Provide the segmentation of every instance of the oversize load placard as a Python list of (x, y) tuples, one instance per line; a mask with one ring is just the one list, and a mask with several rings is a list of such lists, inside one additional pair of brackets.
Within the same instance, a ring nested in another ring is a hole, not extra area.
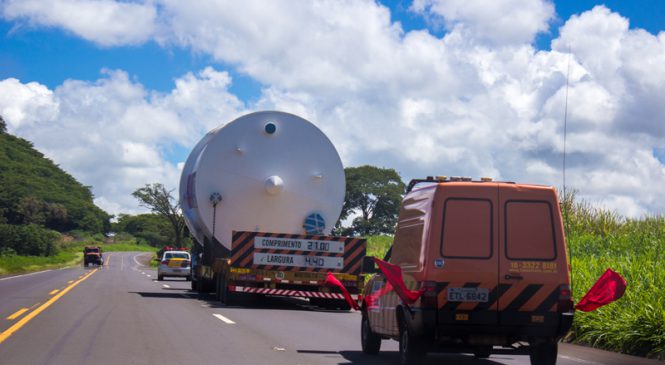
[(344, 253), (344, 242), (336, 241), (311, 240), (305, 239), (286, 238), (268, 237), (255, 237), (254, 242), (254, 247), (262, 249), (278, 249), (293, 250), (315, 252), (338, 253)]
[(335, 269), (342, 269), (344, 264), (342, 257), (309, 256), (301, 255), (280, 254), (255, 252), (254, 254), (253, 261), (254, 265), (269, 265), (280, 266), (305, 267)]

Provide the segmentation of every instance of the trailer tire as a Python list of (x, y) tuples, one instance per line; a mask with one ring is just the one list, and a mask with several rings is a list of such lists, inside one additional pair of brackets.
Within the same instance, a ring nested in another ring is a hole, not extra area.
[(221, 282), (221, 291), (220, 298), (221, 302), (228, 306), (229, 305), (234, 305), (237, 301), (237, 295), (229, 290), (227, 281), (225, 277), (222, 277)]

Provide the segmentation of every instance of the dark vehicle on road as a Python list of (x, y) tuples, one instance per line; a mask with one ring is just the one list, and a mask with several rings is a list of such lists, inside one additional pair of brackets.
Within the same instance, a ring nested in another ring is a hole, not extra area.
[(103, 260), (102, 251), (101, 247), (95, 246), (86, 246), (84, 249), (84, 266), (86, 267), (90, 264), (94, 264), (99, 266), (103, 265)]

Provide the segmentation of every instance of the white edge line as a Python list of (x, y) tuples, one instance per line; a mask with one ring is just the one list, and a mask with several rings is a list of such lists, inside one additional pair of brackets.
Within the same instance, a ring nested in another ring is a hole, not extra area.
[(228, 324), (235, 324), (235, 322), (227, 318), (220, 314), (213, 314), (213, 316), (219, 319)]
[(2, 281), (17, 278), (22, 277), (29, 276), (46, 272), (52, 271), (52, 269), (48, 269), (50, 270), (45, 270), (31, 273), (19, 275), (11, 276), (3, 278), (0, 278), (0, 281)]
[(136, 260), (136, 257), (141, 256), (148, 254), (150, 254), (150, 252), (144, 252), (146, 253), (136, 254), (133, 257), (134, 262), (139, 266), (142, 267), (146, 267), (146, 266), (140, 263)]
[(558, 357), (564, 359), (573, 361), (586, 364), (595, 365), (601, 365), (603, 364), (593, 361), (586, 360), (570, 356), (563, 355), (559, 355)]

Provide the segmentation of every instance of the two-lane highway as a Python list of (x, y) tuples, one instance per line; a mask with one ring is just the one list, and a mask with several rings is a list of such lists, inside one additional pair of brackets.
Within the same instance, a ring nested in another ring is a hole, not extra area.
[[(137, 259), (143, 253), (110, 253), (103, 268), (73, 268), (0, 279), (0, 364), (292, 364), (398, 364), (397, 342), (383, 341), (381, 355), (365, 356), (360, 349), (358, 313), (320, 310), (308, 305), (306, 301), (272, 298), (236, 307), (225, 306), (213, 300), (212, 296), (199, 296), (189, 291), (189, 282), (178, 280), (157, 281), (155, 271), (142, 266)], [(663, 363), (562, 344), (558, 365), (642, 365)], [(469, 355), (431, 354), (424, 364), (529, 364), (527, 356), (493, 355), (490, 359), (478, 360)]]

